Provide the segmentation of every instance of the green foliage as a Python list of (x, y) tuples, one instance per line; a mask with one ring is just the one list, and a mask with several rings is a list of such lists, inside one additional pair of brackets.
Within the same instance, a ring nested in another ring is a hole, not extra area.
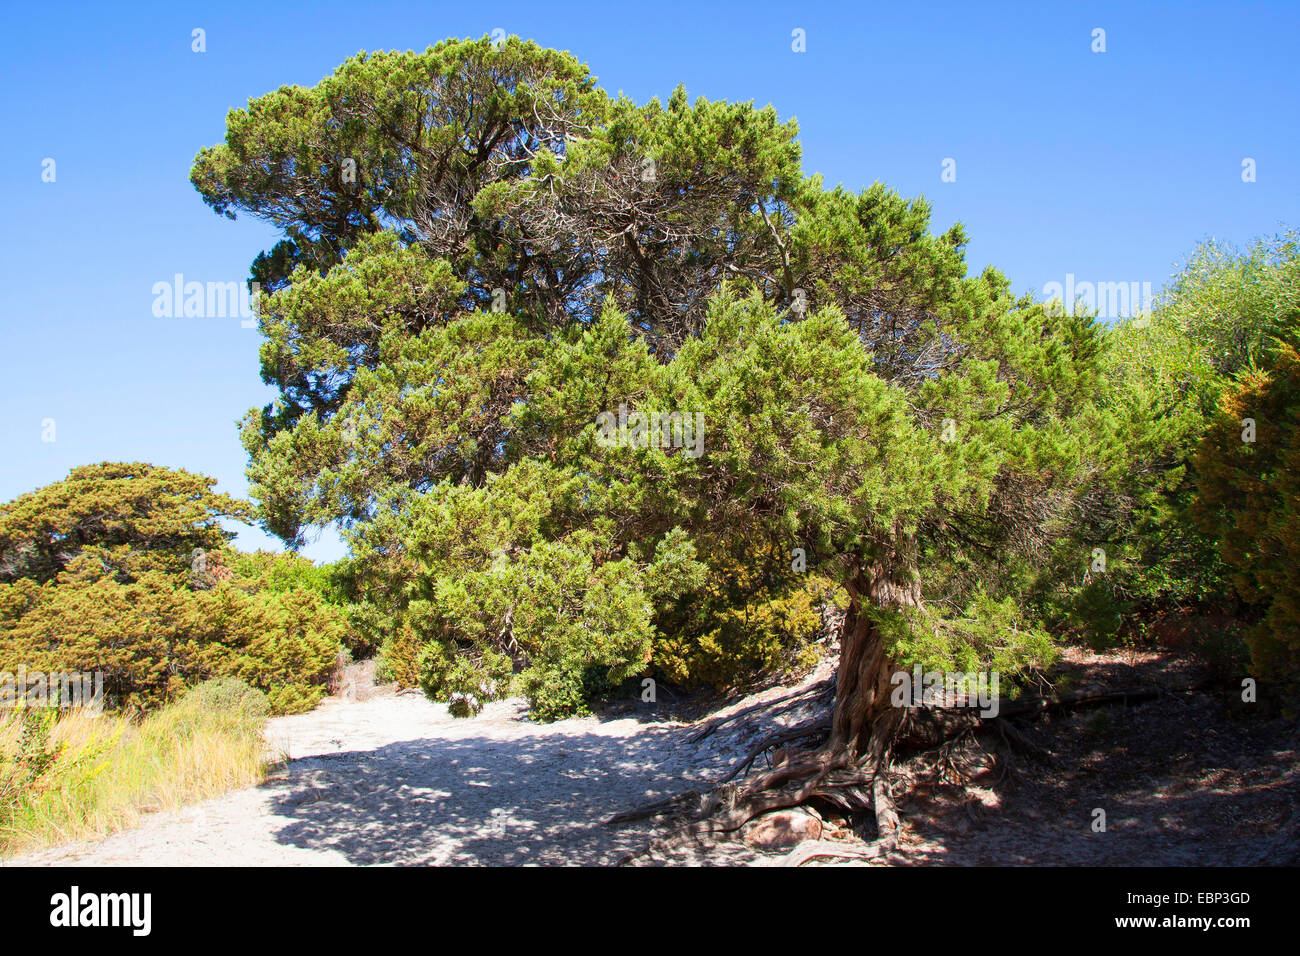
[[(113, 704), (154, 706), (178, 695), (186, 687), (207, 677), (235, 676), (266, 692), (276, 713), (309, 709), (319, 701), (347, 629), (343, 612), (322, 597), (326, 578), (307, 561), (292, 555), (237, 555), (224, 545), (228, 534), (215, 525), (214, 510), (243, 514), (248, 508), (221, 496), (203, 497), (213, 480), (141, 465), (107, 465), (75, 469), (68, 480), (26, 495), (1, 509), (12, 554), (31, 555), (22, 543), (35, 527), (64, 527), (67, 543), (48, 560), (13, 560), (12, 580), (0, 583), (0, 670), (103, 672), (105, 691)], [(30, 512), (38, 500), (57, 504), (43, 526)], [(192, 555), (196, 546), (208, 545), (198, 565)], [(57, 559), (64, 564), (51, 578), (44, 575)]]
[(341, 642), (353, 660), (365, 660), (373, 656), (382, 641), (373, 626), (373, 607), (355, 599), (356, 583), (351, 576), (346, 560), (319, 566), (291, 552), (233, 552), (231, 559), (234, 576), (244, 582), (255, 582), (258, 593), (279, 595), (294, 591), (308, 592), (315, 595), (325, 604), (338, 609), (347, 619)]
[(709, 561), (711, 572), (700, 589), (686, 594), (658, 619), (661, 636), (654, 647), (654, 666), (670, 681), (687, 686), (706, 684), (721, 688), (737, 686), (760, 675), (774, 675), (816, 660), (810, 645), (823, 634), (823, 607), (833, 602), (837, 589), (831, 580), (814, 573), (800, 573), (790, 570), (788, 560), (780, 554), (771, 554), (760, 560), (718, 556)]
[(149, 570), (177, 575), (188, 573), (195, 550), (219, 550), (235, 535), (220, 528), (220, 519), (252, 519), (252, 507), (211, 490), (215, 480), (188, 472), (140, 463), (105, 463), (74, 468), (66, 479), (33, 491), (0, 506), (0, 583), (26, 579), (41, 585), (54, 579), (81, 555), (92, 558), (122, 582), (129, 581)]
[[(279, 390), (278, 403), (248, 415), (243, 432), (252, 487), (270, 529), (292, 543), (311, 525), (342, 524), (352, 547), (340, 577), (354, 627), (382, 651), (384, 673), (471, 713), (515, 684), (543, 720), (585, 710), (610, 687), (655, 668), (677, 680), (727, 683), (785, 666), (805, 653), (830, 595), (880, 599), (879, 612), (899, 629), (898, 650), (1015, 669), (1047, 659), (1035, 621), (1011, 615), (1016, 602), (1048, 607), (1073, 575), (1064, 532), (1091, 488), (1124, 475), (1131, 456), (1120, 403), (1108, 391), (1109, 336), (1098, 322), (1017, 297), (996, 269), (967, 275), (964, 228), (930, 233), (930, 207), (877, 184), (857, 195), (802, 176), (796, 125), (752, 104), (691, 100), (678, 88), (665, 104), (607, 97), (573, 57), (512, 39), (497, 48), (486, 41), (448, 41), (421, 53), (359, 54), (312, 89), (282, 88), (229, 115), (225, 143), (199, 153), (192, 181), (217, 212), (247, 211), (284, 229), (285, 240), (253, 265), (272, 291), (264, 310), (263, 378)], [(680, 441), (657, 441), (639, 427), (611, 442), (610, 417), (644, 413), (675, 415)], [(924, 623), (893, 606), (902, 590), (930, 593)], [(802, 547), (823, 579), (786, 571), (790, 548)], [(356, 157), (356, 183), (342, 178), (343, 159)]]
[[(1134, 605), (1130, 602), (1123, 601), (1117, 589), (1106, 576), (1096, 576), (1076, 592), (1069, 603), (1070, 622), (1080, 628), (1086, 641), (1096, 650), (1103, 650), (1112, 647)], [(1117, 567), (1114, 574), (1120, 573)]]
[(1218, 527), (1197, 518), (1203, 499), (1217, 495), (1212, 482), (1192, 467), (1203, 437), (1217, 428), (1218, 404), (1235, 388), (1234, 379), (1268, 360), (1267, 343), (1294, 323), (1289, 318), (1300, 305), (1300, 251), (1295, 233), (1255, 243), (1243, 254), (1214, 242), (1200, 246), (1151, 314), (1116, 325), (1107, 335), (1105, 408), (1122, 467), (1102, 477), (1086, 500), (1071, 552), (1061, 551), (1061, 561), (1073, 563), (1073, 572), (1061, 576), (1078, 581), (1092, 547), (1104, 548), (1108, 560), (1105, 574), (1090, 577), (1086, 586), (1057, 597), (1060, 611), (1098, 642), (1117, 633), (1121, 619), (1129, 613), (1187, 606), (1211, 614), (1235, 610), (1232, 561), (1220, 547)]
[(1209, 241), (1199, 245), (1163, 297), (1160, 310), (1170, 323), (1192, 338), (1201, 349), (1205, 358), (1227, 379), (1244, 370), (1262, 367), (1274, 338), (1289, 333), (1291, 313), (1300, 305), (1300, 232), (1292, 231), (1258, 240), (1242, 252), (1225, 243)]
[(227, 715), (232, 719), (260, 723), (268, 717), (271, 709), (264, 694), (240, 679), (231, 677), (223, 677), (204, 681), (193, 688), (185, 695), (201, 710)]
[(76, 708), (25, 708), (0, 710), (0, 854), (76, 839), (100, 839), (112, 831), (136, 824), (145, 812), (172, 809), (262, 781), (267, 764), (263, 732), (270, 705), (262, 694), (242, 682), (225, 678), (201, 683), (171, 703), (135, 720), (121, 713), (104, 714)]
[(477, 713), (485, 702), (497, 699), (510, 684), (513, 665), (509, 657), (485, 646), (473, 658), (455, 653), (453, 648), (443, 642), (431, 641), (422, 646), (417, 662), (420, 687), (430, 699), (449, 701), (449, 711), (455, 716), (471, 716)]
[[(1080, 524), (1059, 556), (1062, 568), (1059, 578), (1075, 585), (1059, 598), (1067, 618), (1101, 648), (1119, 631), (1125, 613), (1140, 605), (1153, 606), (1214, 600), (1221, 586), (1211, 542), (1198, 534), (1186, 516), (1193, 494), (1187, 475), (1190, 453), (1207, 420), (1220, 381), (1191, 339), (1159, 311), (1136, 322), (1124, 322), (1109, 330), (1106, 369), (1109, 381), (1103, 394), (1108, 418), (1105, 426), (1123, 467), (1101, 476), (1085, 501)], [(1103, 550), (1107, 565), (1101, 573), (1089, 572), (1093, 549)]]
[(233, 675), (266, 692), (275, 713), (294, 713), (309, 710), (319, 702), (335, 662), (345, 630), (343, 616), (313, 592), (296, 589), (280, 593), (247, 592), (236, 586), (226, 585), (198, 595), (178, 628), (194, 647), (200, 671), (216, 675)]
[(230, 552), (230, 569), (236, 579), (257, 581), (259, 591), (276, 594), (281, 594), (296, 590), (309, 591), (334, 604), (344, 603), (337, 580), (337, 574), (334, 568), (327, 566), (318, 566), (291, 552)]
[(601, 681), (615, 683), (646, 670), (651, 655), (653, 607), (696, 582), (702, 572), (688, 539), (679, 531), (668, 531), (648, 556), (617, 555), (609, 520), (593, 500), (602, 492), (579, 473), (526, 461), (477, 489), (461, 485), (438, 485), (352, 537), (354, 560), (371, 582), (371, 599), (388, 610), (392, 635), (383, 646), (386, 673), (403, 684), (419, 684), (432, 698), (452, 702), (455, 713), (471, 713), (507, 692), (517, 661), (522, 689), (534, 705), (533, 715), (545, 720), (568, 713), (556, 701), (579, 712), (587, 708), (583, 675), (598, 670)]
[(403, 621), (400, 613), (391, 608), (375, 607), (375, 614), (383, 620), (385, 629), (392, 632), (381, 642), (376, 670), (376, 679), (385, 682), (392, 681), (405, 688), (419, 686), (421, 673), (420, 659), (425, 645), (424, 638), (409, 624)]
[(520, 688), (529, 701), (531, 714), (538, 720), (551, 721), (588, 713), (589, 702), (584, 683), (584, 670), (567, 670), (562, 667), (551, 664), (530, 669), (520, 680)]
[(994, 671), (1005, 676), (1032, 670), (1044, 670), (1055, 661), (1058, 651), (1048, 632), (1028, 617), (1013, 597), (998, 599), (983, 593), (975, 593), (959, 614), (943, 613), (934, 608), (868, 609), (886, 636), (892, 659), (905, 670), (919, 664), (924, 671), (967, 672)]
[[(1264, 370), (1245, 372), (1223, 397), (1220, 413), (1200, 444), (1194, 461), (1199, 495), (1194, 512), (1203, 529), (1217, 539), (1237, 596), (1259, 614), (1259, 623), (1246, 634), (1254, 667), (1262, 674), (1300, 684), (1300, 349), (1300, 310), (1288, 316), (1287, 341), (1277, 340), (1264, 359)], [(1248, 434), (1246, 419), (1254, 421), (1254, 435)]]

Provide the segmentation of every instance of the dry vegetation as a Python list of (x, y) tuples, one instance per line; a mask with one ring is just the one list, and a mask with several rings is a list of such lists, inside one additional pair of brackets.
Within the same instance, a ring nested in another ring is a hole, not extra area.
[(136, 825), (145, 813), (174, 809), (234, 789), (258, 784), (269, 769), (262, 734), (266, 713), (266, 701), (227, 681), (201, 685), (177, 702), (136, 721), (120, 714), (102, 714), (87, 710), (17, 709), (0, 712), (0, 856), (76, 840), (93, 840)]

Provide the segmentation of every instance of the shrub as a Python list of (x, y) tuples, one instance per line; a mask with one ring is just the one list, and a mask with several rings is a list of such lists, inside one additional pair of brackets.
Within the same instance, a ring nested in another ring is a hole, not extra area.
[(420, 686), (421, 669), (419, 661), (425, 647), (425, 642), (412, 626), (404, 623), (399, 625), (395, 633), (385, 640), (379, 650), (380, 662), (377, 667), (376, 678), (382, 682), (395, 681), (400, 687), (407, 688)]
[(1069, 622), (1082, 629), (1084, 640), (1095, 650), (1101, 651), (1114, 647), (1118, 640), (1120, 632), (1134, 605), (1121, 599), (1111, 581), (1104, 576), (1098, 576), (1093, 578), (1071, 597), (1069, 604)]
[(421, 685), (433, 698), (454, 700), (458, 712), (473, 713), (481, 703), (505, 694), (512, 661), (501, 648), (514, 646), (526, 666), (520, 685), (538, 719), (548, 720), (589, 710), (582, 676), (590, 668), (605, 668), (614, 682), (642, 671), (649, 665), (652, 638), (651, 605), (645, 571), (630, 559), (599, 562), (599, 545), (592, 535), (580, 533), (559, 542), (540, 542), (518, 556), (494, 562), (487, 569), (438, 578), (433, 601), (413, 607), (413, 615), (433, 638), (421, 657)]
[[(1212, 615), (1237, 611), (1230, 562), (1220, 546), (1216, 523), (1206, 522), (1198, 498), (1205, 499), (1204, 478), (1193, 465), (1203, 438), (1214, 431), (1219, 404), (1236, 389), (1238, 379), (1271, 365), (1271, 343), (1294, 332), (1296, 310), (1300, 308), (1300, 233), (1293, 232), (1257, 241), (1241, 252), (1216, 241), (1200, 245), (1143, 322), (1121, 322), (1107, 331), (1106, 371), (1111, 385), (1106, 403), (1122, 453), (1115, 459), (1122, 464), (1097, 482), (1083, 509), (1076, 539), (1088, 549), (1104, 542), (1112, 563), (1105, 576), (1115, 603), (1141, 610), (1194, 607)], [(1096, 609), (1102, 598), (1094, 588), (1075, 602)]]
[(247, 594), (233, 587), (223, 586), (198, 596), (189, 618), (192, 632), (206, 637), (204, 658), (212, 675), (234, 675), (267, 692), (274, 713), (299, 712), (313, 708), (326, 689), (346, 626), (343, 615), (311, 591), (292, 590), (277, 594)]
[(139, 464), (76, 468), (68, 479), (19, 498), (0, 508), (0, 670), (103, 672), (105, 691), (112, 705), (154, 707), (179, 695), (186, 687), (211, 676), (236, 676), (267, 692), (276, 713), (308, 709), (319, 700), (348, 627), (344, 609), (329, 602), (335, 597), (323, 570), (294, 555), (240, 555), (227, 549), (218, 516), (247, 514), (246, 506), (210, 492), (211, 479)]
[(476, 660), (452, 654), (443, 643), (434, 641), (424, 645), (417, 661), (420, 687), (430, 699), (448, 701), (452, 716), (472, 716), (479, 711), (484, 703), (502, 696), (510, 684), (512, 665), (510, 658), (489, 648), (483, 648)]
[(540, 721), (553, 721), (590, 712), (590, 700), (584, 687), (581, 673), (552, 664), (530, 668), (520, 679), (521, 688), (530, 705), (530, 716)]
[[(1246, 634), (1253, 665), (1259, 672), (1300, 686), (1300, 505), (1300, 358), (1295, 342), (1300, 333), (1300, 313), (1291, 314), (1291, 341), (1279, 342), (1269, 356), (1268, 368), (1244, 374), (1223, 400), (1220, 415), (1199, 446), (1196, 463), (1199, 496), (1195, 513), (1203, 528), (1217, 538), (1236, 593), (1259, 620)], [(1246, 418), (1253, 421), (1255, 433), (1248, 436)]]
[(838, 590), (830, 580), (814, 574), (774, 573), (765, 562), (744, 563), (730, 558), (719, 558), (703, 589), (684, 597), (659, 623), (661, 634), (654, 647), (654, 666), (670, 681), (686, 686), (707, 684), (718, 688), (729, 687), (762, 674), (773, 675), (810, 663), (809, 646), (823, 630), (822, 608), (835, 599)]
[(222, 677), (205, 681), (195, 686), (187, 695), (199, 710), (229, 716), (235, 719), (259, 723), (265, 721), (271, 709), (264, 694), (238, 678)]
[(90, 714), (78, 709), (22, 708), (0, 711), (0, 856), (67, 840), (100, 838), (112, 832), (135, 825), (143, 813), (171, 809), (263, 780), (268, 766), (262, 732), (268, 705), (261, 694), (239, 681), (224, 679), (200, 684), (178, 700), (135, 722), (119, 714)]
[[(388, 619), (388, 634), (381, 648), (384, 674), (406, 686), (420, 686), (431, 698), (449, 703), (456, 714), (468, 715), (517, 686), (529, 699), (535, 718), (550, 719), (586, 711), (605, 688), (648, 669), (654, 636), (653, 611), (663, 600), (699, 582), (704, 571), (686, 534), (673, 528), (657, 535), (652, 544), (626, 547), (614, 539), (609, 493), (586, 476), (545, 464), (524, 462), (480, 487), (437, 485), (426, 495), (409, 495), (353, 540), (355, 568), (369, 568), (369, 587)], [(549, 538), (543, 533), (562, 511), (579, 529)], [(509, 678), (518, 669), (518, 684)]]
[(308, 592), (316, 595), (325, 604), (338, 609), (342, 614), (347, 626), (342, 631), (340, 641), (355, 660), (363, 660), (375, 655), (381, 639), (376, 638), (374, 609), (367, 605), (354, 602), (351, 595), (356, 586), (345, 560), (320, 567), (292, 552), (258, 552), (235, 554), (232, 565), (235, 576), (244, 582), (255, 582), (258, 593), (283, 594), (294, 591)]
[(27, 580), (0, 586), (0, 669), (14, 670), (20, 663), (35, 671), (104, 671), (106, 694), (113, 705), (153, 707), (180, 694), (186, 686), (211, 676), (236, 676), (270, 694), (276, 712), (313, 707), (325, 688), (345, 627), (342, 613), (309, 591), (294, 590), (272, 595), (242, 589), (250, 582), (223, 582), (211, 590), (194, 591), (155, 572), (147, 572), (130, 584), (119, 583), (88, 557), (77, 558), (56, 580), (37, 587)]

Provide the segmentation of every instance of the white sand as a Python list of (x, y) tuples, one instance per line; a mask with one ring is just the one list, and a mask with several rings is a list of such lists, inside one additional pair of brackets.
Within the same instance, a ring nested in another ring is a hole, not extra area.
[[(179, 811), (151, 815), (139, 826), (93, 843), (72, 844), (11, 858), (7, 865), (317, 865), (530, 864), (607, 865), (644, 845), (651, 831), (647, 823), (610, 827), (601, 822), (613, 813), (692, 788), (706, 789), (771, 723), (749, 717), (695, 745), (687, 741), (693, 726), (654, 720), (655, 704), (644, 704), (644, 713), (618, 719), (580, 718), (545, 725), (529, 722), (518, 699), (492, 703), (476, 718), (459, 720), (417, 694), (387, 695), (356, 702), (330, 698), (311, 713), (272, 719), (266, 737), (291, 760), (263, 785), (234, 792)], [(710, 856), (710, 863), (737, 863), (753, 857), (741, 845)], [(782, 692), (778, 689), (737, 703), (730, 710)]]

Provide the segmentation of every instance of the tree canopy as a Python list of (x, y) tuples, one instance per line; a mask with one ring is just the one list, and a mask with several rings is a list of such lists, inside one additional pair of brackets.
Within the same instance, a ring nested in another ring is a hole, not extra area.
[(235, 536), (221, 527), (221, 519), (252, 520), (256, 515), (252, 506), (211, 490), (215, 480), (191, 473), (142, 463), (104, 463), (74, 468), (64, 481), (49, 485), (0, 506), (0, 583), (26, 578), (43, 584), (53, 579), (78, 557), (93, 556), (125, 582), (145, 571), (156, 570), (174, 574), (188, 572), (194, 550), (218, 550)]
[[(876, 184), (857, 195), (802, 174), (796, 126), (769, 107), (690, 99), (680, 87), (665, 104), (608, 97), (573, 57), (516, 40), (446, 41), (422, 53), (358, 54), (312, 89), (284, 88), (229, 114), (226, 143), (200, 151), (191, 178), (217, 212), (248, 212), (285, 229), (285, 241), (253, 265), (273, 293), (262, 302), (263, 374), (281, 398), (244, 421), (252, 484), (269, 527), (292, 543), (311, 525), (338, 522), (350, 532), (358, 581), (384, 613), (374, 619), (407, 679), (469, 695), (469, 684), (436, 676), (481, 668), (476, 700), (498, 685), (505, 658), (552, 673), (555, 654), (567, 660), (571, 684), (595, 666), (613, 680), (652, 666), (654, 640), (719, 576), (781, 601), (805, 585), (788, 572), (795, 547), (857, 604), (955, 621), (1008, 596), (999, 568), (1030, 565), (1056, 536), (1081, 485), (1116, 465), (1111, 425), (1100, 406), (1102, 327), (1015, 295), (996, 270), (967, 275), (962, 227), (931, 233), (929, 206)], [(621, 409), (701, 417), (701, 455), (661, 442), (601, 443), (598, 420)], [(945, 660), (972, 656), (955, 623), (949, 640), (913, 642)], [(943, 607), (922, 608), (919, 577), (941, 567)], [(985, 648), (1024, 664), (1045, 652), (1029, 627), (1022, 652)], [(615, 600), (620, 587), (638, 596), (615, 615), (590, 602)], [(555, 620), (582, 618), (579, 654)], [(701, 638), (720, 625), (696, 619)], [(549, 624), (526, 624), (544, 606)]]
[(343, 610), (310, 575), (310, 562), (293, 555), (238, 555), (228, 544), (235, 534), (221, 527), (222, 519), (251, 520), (255, 512), (251, 504), (214, 491), (214, 478), (144, 463), (105, 463), (74, 468), (68, 477), (0, 506), (0, 671), (102, 672), (104, 689), (114, 705), (151, 706), (177, 696), (185, 687), (213, 676), (237, 676), (266, 692), (276, 712), (308, 709), (318, 701), (349, 629)]
[[(755, 782), (731, 816), (772, 805), (762, 792), (784, 787), (787, 800), (834, 792), (845, 807), (869, 800), (889, 820), (881, 773), (908, 711), (890, 705), (889, 680), (899, 667), (1018, 673), (1047, 665), (1055, 651), (1047, 631), (1128, 599), (1205, 599), (1223, 582), (1214, 536), (1192, 520), (1191, 457), (1229, 375), (1257, 360), (1262, 343), (1288, 321), (1276, 305), (1295, 285), (1286, 241), (1244, 265), (1205, 249), (1153, 318), (1109, 329), (1090, 315), (1016, 294), (998, 270), (968, 271), (963, 226), (933, 232), (929, 205), (876, 183), (857, 194), (803, 173), (796, 126), (769, 107), (689, 98), (684, 88), (644, 104), (606, 95), (573, 56), (517, 40), (448, 40), (423, 52), (358, 54), (313, 88), (285, 87), (229, 114), (225, 142), (199, 152), (191, 180), (216, 212), (252, 214), (284, 230), (284, 240), (253, 262), (252, 277), (263, 283), (261, 372), (280, 397), (242, 423), (252, 489), (268, 529), (295, 545), (308, 527), (337, 522), (350, 540), (345, 572), (358, 623), (392, 675), (469, 715), (517, 682), (541, 719), (578, 712), (622, 681), (646, 675), (727, 683), (803, 653), (828, 604), (843, 608), (834, 724), (825, 748)], [(1245, 294), (1262, 318), (1244, 334), (1218, 316), (1221, 304)], [(1184, 562), (1174, 579), (1146, 569)]]

